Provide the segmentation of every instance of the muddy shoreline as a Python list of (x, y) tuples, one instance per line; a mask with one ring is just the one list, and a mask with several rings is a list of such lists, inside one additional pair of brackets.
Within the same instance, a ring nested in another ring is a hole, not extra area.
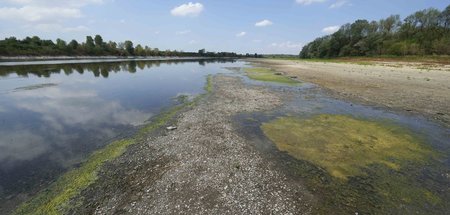
[(424, 68), (418, 67), (414, 64), (409, 64), (390, 62), (388, 64), (378, 63), (371, 65), (360, 65), (356, 63), (340, 63), (281, 60), (259, 59), (251, 59), (250, 62), (281, 72), (288, 76), (296, 76), (304, 81), (316, 84), (326, 90), (332, 97), (361, 104), (383, 108), (396, 111), (400, 113), (413, 116), (420, 115), (438, 122), (447, 127), (450, 127), (450, 69), (449, 65), (435, 64)]

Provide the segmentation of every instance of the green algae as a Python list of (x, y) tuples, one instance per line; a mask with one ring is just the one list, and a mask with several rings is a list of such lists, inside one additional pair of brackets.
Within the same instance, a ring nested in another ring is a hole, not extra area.
[[(423, 167), (431, 164), (440, 155), (423, 143), (422, 139), (415, 136), (412, 132), (391, 123), (358, 119), (342, 115), (331, 115), (323, 114), (307, 119), (303, 119), (292, 117), (282, 117), (261, 126), (263, 132), (276, 146), (280, 151), (284, 151), (298, 160), (288, 165), (295, 174), (305, 179), (308, 186), (322, 197), (321, 202), (315, 212), (319, 214), (345, 214), (358, 212), (362, 214), (405, 212), (424, 213), (430, 212), (432, 208), (438, 211), (443, 211), (447, 206), (443, 201), (444, 197), (435, 189), (446, 185), (431, 182), (428, 186), (417, 179), (421, 177)], [(437, 170), (432, 174), (437, 174)]]
[(204, 89), (206, 92), (194, 98), (193, 101), (187, 102), (164, 111), (152, 119), (150, 123), (140, 129), (133, 137), (126, 139), (116, 141), (109, 144), (103, 148), (92, 153), (89, 157), (80, 167), (70, 170), (58, 178), (51, 186), (34, 197), (30, 200), (20, 205), (14, 212), (14, 214), (53, 215), (63, 214), (70, 209), (74, 205), (69, 205), (70, 201), (98, 179), (98, 173), (104, 164), (109, 161), (113, 160), (122, 155), (130, 145), (143, 141), (146, 136), (151, 132), (165, 125), (177, 115), (182, 109), (193, 106), (203, 97), (211, 93), (213, 89), (212, 76), (208, 75), (206, 79), (206, 83)]
[(264, 132), (277, 146), (282, 151), (286, 151), (291, 155), (299, 159), (305, 159), (325, 169), (333, 176), (343, 179), (347, 179), (347, 177), (364, 174), (362, 169), (374, 163), (383, 164), (392, 169), (398, 170), (403, 163), (411, 161), (422, 163), (429, 157), (433, 155), (433, 151), (426, 147), (411, 134), (398, 127), (384, 125), (377, 122), (359, 120), (347, 116), (339, 115), (320, 115), (312, 119), (300, 120), (292, 117), (280, 118), (273, 122), (264, 124), (262, 127)]
[(108, 145), (104, 148), (93, 153), (81, 167), (71, 170), (63, 175), (50, 187), (31, 200), (21, 205), (15, 212), (17, 214), (25, 214), (54, 215), (58, 214), (70, 207), (68, 203), (70, 199), (79, 194), (82, 190), (86, 188), (96, 180), (98, 171), (104, 163), (121, 155), (128, 146), (136, 142), (132, 139), (119, 140)]
[(292, 79), (283, 75), (278, 75), (273, 71), (267, 68), (261, 68), (258, 67), (254, 68), (245, 68), (246, 75), (251, 79), (259, 81), (270, 82), (292, 85), (296, 85), (300, 84), (300, 82)]

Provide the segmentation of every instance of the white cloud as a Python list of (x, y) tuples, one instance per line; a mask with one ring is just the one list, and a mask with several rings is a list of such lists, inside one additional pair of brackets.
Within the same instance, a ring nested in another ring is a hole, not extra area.
[(191, 44), (195, 44), (199, 43), (195, 40), (190, 40), (192, 41), (189, 41), (189, 44), (193, 45)]
[(76, 27), (63, 26), (64, 21), (83, 17), (82, 8), (91, 4), (101, 4), (107, 1), (112, 1), (110, 0), (67, 0), (63, 1), (57, 0), (3, 0), (4, 6), (0, 8), (0, 20), (16, 22), (26, 29), (32, 30), (55, 31), (65, 32), (84, 31), (89, 29), (83, 25), (75, 26)]
[(269, 20), (265, 19), (266, 20), (263, 20), (259, 22), (258, 22), (254, 25), (257, 27), (264, 27), (269, 26), (273, 24), (274, 23)]
[(101, 4), (105, 2), (105, 0), (63, 0), (65, 1), (57, 0), (5, 0), (5, 2), (8, 2), (12, 4), (21, 5), (37, 6), (54, 7), (74, 7), (79, 8), (87, 5), (94, 4)]
[(236, 34), (236, 37), (242, 37), (246, 35), (248, 33), (244, 32), (239, 32), (241, 33)]
[(42, 24), (30, 25), (24, 26), (29, 29), (33, 29), (44, 32), (65, 32), (63, 33), (72, 32), (82, 32), (91, 30), (87, 27), (83, 25), (81, 25), (73, 27), (65, 27), (60, 24), (48, 24), (44, 23)]
[(171, 10), (171, 14), (174, 16), (190, 16), (192, 17), (197, 16), (204, 10), (204, 6), (200, 3), (196, 3), (188, 2), (190, 3), (179, 5), (181, 6), (176, 7)]
[(183, 35), (191, 33), (191, 30), (182, 30), (184, 31), (179, 31), (175, 32), (177, 36), (178, 35)]
[(302, 43), (297, 43), (289, 41), (284, 41), (286, 42), (277, 43), (273, 43), (269, 46), (280, 48), (295, 49), (304, 47)]
[(51, 21), (55, 19), (78, 18), (82, 16), (81, 11), (77, 8), (48, 7), (34, 6), (25, 6), (20, 8), (12, 7), (4, 7), (0, 8), (0, 19), (4, 20), (32, 22), (47, 21)]
[(62, 30), (62, 31), (67, 32), (81, 32), (90, 30), (89, 28), (83, 25), (78, 25), (80, 26), (72, 27), (64, 27)]
[(264, 41), (260, 39), (255, 39), (253, 40), (252, 41), (252, 42), (256, 43), (260, 43)]
[(285, 41), (281, 41), (283, 42), (274, 42), (272, 43), (267, 45), (262, 52), (266, 54), (291, 54), (295, 55), (299, 54), (299, 53), (303, 46), (303, 44), (299, 42)]
[(329, 34), (335, 33), (335, 32), (339, 30), (340, 26), (336, 25), (337, 26), (329, 26), (322, 29), (322, 32)]
[(327, 1), (325, 0), (296, 0), (296, 3), (303, 5), (309, 5), (315, 3), (321, 3)]
[(350, 5), (349, 1), (345, 0), (339, 0), (337, 1), (331, 5), (330, 6), (330, 7), (328, 8), (333, 9), (339, 8), (346, 5)]

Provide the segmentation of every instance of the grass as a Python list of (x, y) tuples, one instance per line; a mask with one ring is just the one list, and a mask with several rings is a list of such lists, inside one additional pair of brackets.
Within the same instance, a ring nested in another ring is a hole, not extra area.
[(283, 75), (276, 75), (275, 72), (267, 68), (262, 68), (256, 67), (258, 68), (245, 68), (246, 75), (251, 79), (259, 81), (270, 82), (280, 83), (282, 84), (295, 85), (300, 84), (300, 82), (292, 79)]
[[(406, 129), (390, 123), (357, 119), (349, 116), (323, 114), (307, 119), (303, 119), (292, 117), (282, 117), (261, 126), (264, 133), (276, 146), (280, 150), (299, 160), (298, 164), (289, 164), (302, 177), (304, 177), (310, 187), (323, 195), (323, 202), (316, 212), (320, 214), (339, 213), (349, 214), (358, 211), (362, 214), (369, 213), (391, 213), (397, 210), (405, 212), (410, 211), (426, 213), (430, 206), (435, 206), (441, 204), (443, 199), (434, 188), (440, 189), (443, 185), (424, 183), (417, 180), (421, 175), (423, 170), (421, 167), (429, 165), (440, 155), (424, 144), (422, 140)], [(405, 208), (397, 208), (401, 204)]]
[(153, 118), (149, 124), (140, 129), (134, 137), (116, 141), (99, 150), (94, 152), (79, 168), (72, 169), (61, 176), (48, 188), (30, 200), (22, 204), (15, 210), (14, 214), (51, 215), (63, 214), (70, 209), (74, 205), (69, 205), (70, 200), (80, 194), (81, 192), (98, 179), (97, 175), (104, 163), (113, 160), (121, 155), (125, 152), (127, 147), (143, 140), (149, 132), (159, 128), (166, 124), (181, 110), (186, 107), (192, 106), (204, 96), (212, 92), (212, 76), (208, 75), (204, 90), (207, 92), (193, 99), (193, 101), (184, 103), (181, 105), (175, 106)]

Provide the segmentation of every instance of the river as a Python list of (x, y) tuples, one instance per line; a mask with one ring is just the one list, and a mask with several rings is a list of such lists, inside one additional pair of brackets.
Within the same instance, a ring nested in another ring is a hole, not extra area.
[(118, 138), (130, 135), (149, 119), (163, 110), (178, 103), (180, 98), (191, 98), (203, 92), (207, 74), (228, 73), (223, 68), (234, 63), (231, 61), (214, 61), (200, 60), (178, 61), (130, 61), (117, 62), (98, 62), (74, 61), (62, 64), (57, 61), (44, 61), (32, 66), (29, 61), (10, 66), (11, 63), (0, 66), (0, 210), (13, 207), (27, 199), (33, 194), (46, 187), (60, 175), (70, 169), (79, 165), (91, 153)]

